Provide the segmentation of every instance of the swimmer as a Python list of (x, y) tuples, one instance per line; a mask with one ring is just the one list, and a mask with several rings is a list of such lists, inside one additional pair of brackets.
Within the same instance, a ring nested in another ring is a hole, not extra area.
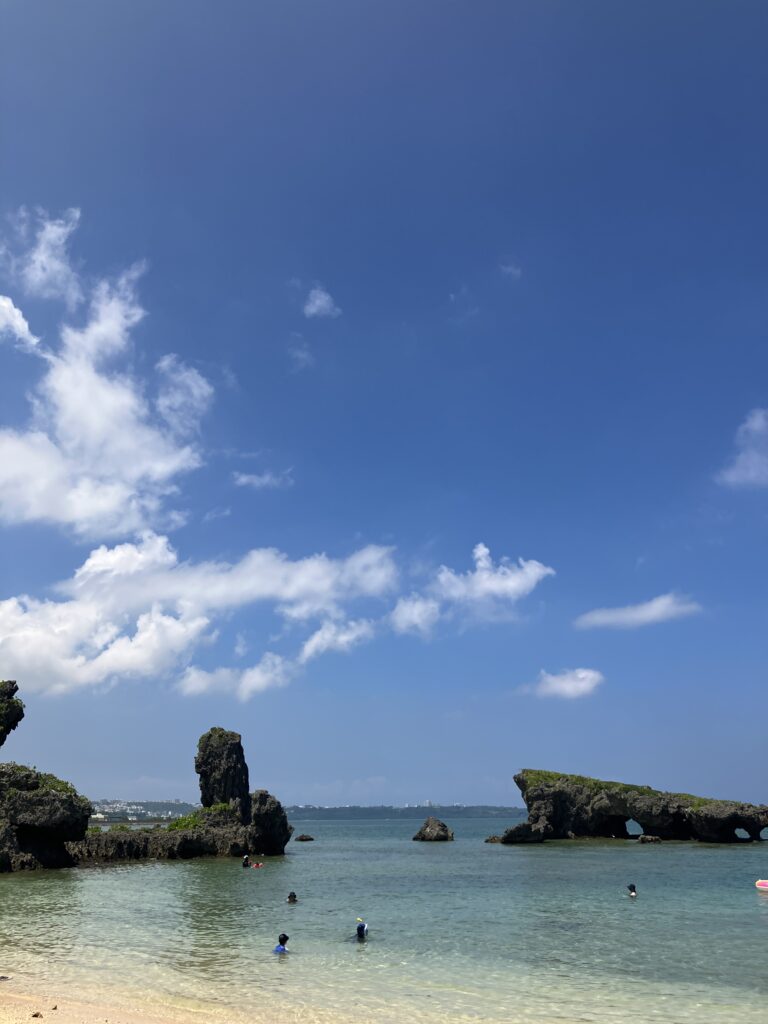
[(281, 933), (278, 937), (278, 943), (273, 950), (273, 953), (278, 954), (284, 954), (288, 952), (286, 945), (289, 940), (289, 936), (285, 933)]
[(245, 854), (242, 861), (242, 868), (246, 868), (250, 867), (250, 862), (249, 855)]
[(363, 919), (358, 917), (357, 919), (356, 934), (358, 941), (362, 942), (367, 939), (368, 931), (368, 925)]
[(262, 862), (257, 862), (259, 863), (254, 863), (250, 865), (251, 868), (256, 869), (262, 868), (265, 864)]
[(627, 884), (628, 894), (630, 898), (636, 898), (638, 894), (637, 892), (636, 885), (633, 883)]
[(298, 902), (297, 894), (293, 891), (288, 893), (287, 902), (293, 904)]

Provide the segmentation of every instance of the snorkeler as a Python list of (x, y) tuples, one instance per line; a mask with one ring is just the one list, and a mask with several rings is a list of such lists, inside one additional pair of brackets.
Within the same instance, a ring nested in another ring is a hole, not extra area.
[(356, 934), (358, 941), (362, 942), (367, 939), (368, 931), (368, 925), (363, 919), (358, 917), (357, 919)]
[(636, 898), (638, 894), (637, 892), (636, 885), (633, 883), (627, 884), (628, 894), (630, 898)]
[(293, 904), (298, 902), (298, 898), (295, 892), (293, 891), (288, 893), (287, 902)]
[(281, 933), (278, 937), (278, 944), (273, 948), (273, 953), (278, 954), (283, 954), (288, 952), (286, 945), (289, 940), (289, 936), (285, 933)]

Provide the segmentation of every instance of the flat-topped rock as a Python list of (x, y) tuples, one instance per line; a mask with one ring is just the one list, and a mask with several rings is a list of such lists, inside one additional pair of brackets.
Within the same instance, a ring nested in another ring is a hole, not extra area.
[(507, 830), (501, 838), (504, 844), (539, 842), (544, 840), (589, 837), (629, 839), (626, 825), (629, 820), (637, 821), (645, 835), (658, 839), (697, 840), (716, 843), (744, 841), (736, 834), (736, 829), (742, 829), (751, 840), (759, 840), (761, 831), (768, 826), (768, 806), (710, 799), (691, 795), (658, 791), (646, 786), (633, 785), (553, 772), (527, 769), (514, 776), (528, 808), (528, 821)]
[(433, 816), (429, 816), (415, 835), (412, 837), (414, 841), (427, 841), (431, 842), (450, 841), (454, 840), (454, 834), (445, 823)]

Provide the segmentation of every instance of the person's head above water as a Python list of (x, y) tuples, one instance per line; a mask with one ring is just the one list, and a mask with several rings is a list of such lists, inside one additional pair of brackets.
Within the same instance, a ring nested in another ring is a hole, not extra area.
[(629, 890), (629, 895), (633, 897), (637, 896), (636, 884), (630, 882), (627, 886), (628, 892)]
[(298, 901), (297, 894), (293, 891), (288, 893), (287, 902), (294, 903)]
[(289, 941), (289, 937), (286, 933), (281, 933), (278, 937), (278, 941), (281, 945), (285, 945)]
[(368, 927), (366, 923), (363, 919), (358, 917), (357, 919), (356, 932), (358, 939), (362, 940), (366, 938), (368, 930)]

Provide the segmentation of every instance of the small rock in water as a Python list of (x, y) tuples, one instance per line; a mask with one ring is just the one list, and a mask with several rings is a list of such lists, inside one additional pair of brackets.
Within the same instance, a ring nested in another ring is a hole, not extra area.
[(420, 829), (413, 837), (413, 841), (452, 841), (454, 838), (454, 834), (445, 823), (433, 816), (429, 816), (425, 821)]
[(501, 843), (501, 835), (490, 835), (483, 841), (486, 843)]
[(663, 840), (658, 836), (645, 834), (641, 834), (639, 837), (639, 841), (641, 844), (652, 843), (659, 843)]
[(297, 836), (295, 840), (297, 842), (309, 842), (314, 841), (314, 837), (310, 835), (306, 834), (302, 834)]

